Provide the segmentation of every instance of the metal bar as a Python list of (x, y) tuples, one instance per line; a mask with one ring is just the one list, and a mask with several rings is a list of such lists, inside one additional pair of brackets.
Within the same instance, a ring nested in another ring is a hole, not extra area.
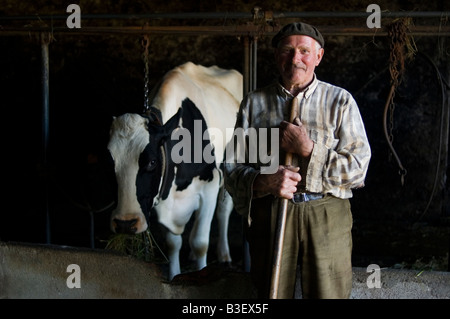
[(254, 79), (252, 75), (253, 69), (253, 64), (254, 66), (253, 59), (253, 43), (252, 38), (251, 40), (249, 36), (249, 53), (248, 51), (249, 57), (249, 69), (248, 78), (249, 88), (248, 86), (249, 91), (252, 91), (254, 87), (253, 83), (253, 79)]
[[(66, 27), (6, 27), (0, 28), (0, 36), (15, 35), (28, 35), (32, 33), (40, 33), (44, 32), (56, 34), (60, 33), (72, 35), (91, 35), (114, 34), (130, 34), (175, 35), (211, 35), (232, 36), (273, 35), (278, 31), (280, 27), (276, 27), (266, 26), (263, 28), (251, 25), (241, 25), (239, 26), (155, 26), (137, 27), (133, 26), (123, 27), (83, 27), (79, 29), (70, 29)], [(387, 36), (387, 31), (386, 27), (370, 29), (365, 26), (333, 26), (315, 25), (324, 36), (338, 35), (347, 36)], [(450, 36), (450, 26), (436, 25), (434, 26), (409, 26), (410, 31), (408, 34), (414, 36)]]
[(95, 228), (94, 223), (95, 225), (94, 211), (90, 210), (89, 212), (90, 222), (90, 246), (93, 250), (95, 247)]
[(46, 241), (47, 245), (51, 243), (51, 235), (50, 218), (48, 200), (48, 179), (47, 172), (48, 160), (49, 128), (49, 51), (48, 47), (50, 40), (50, 35), (47, 33), (42, 33), (41, 36), (42, 80), (42, 141), (43, 145), (42, 154), (42, 161), (44, 172), (43, 180), (44, 202), (44, 206), (46, 222), (45, 227)]
[[(198, 12), (186, 12), (184, 13), (158, 13), (136, 14), (80, 14), (81, 19), (86, 20), (124, 20), (155, 19), (157, 20), (162, 19), (244, 19), (248, 18), (249, 19), (253, 18), (253, 14), (249, 12), (206, 12), (202, 13)], [(38, 20), (42, 21), (49, 20), (66, 20), (69, 15), (60, 15), (36, 15), (14, 16), (0, 16), (0, 20), (18, 21), (23, 20)]]
[[(251, 19), (255, 16), (250, 12), (184, 12), (182, 13), (156, 13), (134, 14), (81, 14), (81, 19), (86, 20), (125, 20), (148, 19)], [(279, 12), (273, 11), (273, 18), (279, 19), (288, 18), (366, 18), (373, 12), (357, 11), (346, 12), (320, 11), (298, 12)], [(449, 17), (450, 12), (442, 11), (402, 11), (396, 12), (382, 11), (380, 13), (382, 18), (397, 18), (401, 17), (424, 18), (442, 18)], [(69, 15), (63, 15), (58, 14), (54, 15), (34, 15), (12, 16), (0, 16), (0, 21), (4, 20), (8, 21), (33, 20), (38, 20), (42, 21), (49, 20), (66, 20)], [(265, 11), (261, 11), (262, 16)]]
[(245, 37), (244, 40), (244, 74), (243, 91), (244, 97), (250, 90), (250, 75), (250, 50), (249, 37)]
[[(273, 17), (278, 19), (283, 18), (366, 18), (372, 14), (372, 12), (355, 11), (353, 12), (333, 12), (313, 11), (308, 12), (274, 12)], [(381, 18), (398, 18), (402, 17), (423, 18), (435, 18), (448, 17), (450, 14), (450, 12), (428, 11), (403, 11), (397, 12), (381, 11)]]
[(257, 54), (258, 42), (258, 38), (256, 37), (254, 37), (252, 43), (252, 51), (251, 49), (252, 55), (252, 64), (251, 69), (252, 85), (251, 90), (255, 90), (257, 87)]

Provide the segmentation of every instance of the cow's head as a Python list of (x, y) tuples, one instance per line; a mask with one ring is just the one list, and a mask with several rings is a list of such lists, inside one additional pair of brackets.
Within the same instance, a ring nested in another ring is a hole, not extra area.
[(118, 188), (117, 205), (111, 216), (111, 230), (118, 233), (139, 233), (145, 231), (148, 226), (149, 213), (159, 192), (164, 166), (163, 153), (162, 149), (165, 142), (170, 140), (171, 132), (178, 126), (181, 115), (181, 107), (177, 114), (162, 125), (151, 119), (137, 114), (125, 114), (115, 118), (111, 126), (110, 137), (108, 148), (114, 161), (114, 166)]

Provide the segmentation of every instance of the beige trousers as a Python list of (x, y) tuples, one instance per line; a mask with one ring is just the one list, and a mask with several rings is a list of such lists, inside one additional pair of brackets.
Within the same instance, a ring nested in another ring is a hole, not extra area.
[[(303, 298), (349, 298), (352, 285), (352, 267), (351, 262), (352, 240), (351, 230), (352, 226), (352, 217), (349, 200), (344, 200), (327, 195), (322, 199), (299, 203), (289, 201), (287, 213), (286, 228), (280, 272), (280, 282), (278, 290), (278, 298), (282, 299), (293, 298), (296, 280), (297, 266), (300, 266), (302, 293)], [(246, 230), (246, 234), (249, 245), (251, 261), (251, 273), (260, 298), (268, 298), (270, 289), (274, 251), (274, 235), (279, 201), (270, 195), (263, 198), (253, 200), (251, 212), (252, 224)]]

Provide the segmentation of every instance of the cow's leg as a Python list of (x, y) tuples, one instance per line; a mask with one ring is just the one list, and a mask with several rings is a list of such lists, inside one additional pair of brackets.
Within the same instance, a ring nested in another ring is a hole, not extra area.
[(204, 205), (196, 212), (193, 227), (190, 234), (189, 241), (191, 249), (191, 259), (195, 259), (197, 271), (207, 266), (207, 253), (209, 245), (210, 229), (211, 224), (214, 213), (214, 205), (208, 204), (210, 205)]
[(182, 244), (182, 236), (180, 235), (173, 234), (172, 232), (168, 231), (167, 230), (166, 237), (166, 241), (168, 250), (169, 266), (169, 280), (172, 280), (174, 276), (175, 276), (181, 273), (180, 266), (179, 254)]
[(219, 188), (218, 177), (218, 172), (215, 170), (215, 179), (204, 188), (201, 197), (201, 203), (199, 208), (195, 213), (195, 217), (193, 227), (190, 234), (189, 241), (191, 249), (191, 258), (195, 259), (197, 264), (197, 269), (199, 270), (207, 266), (207, 253), (209, 245), (211, 223), (213, 218), (216, 206)]
[(228, 238), (228, 234), (229, 218), (233, 208), (232, 198), (231, 197), (224, 187), (222, 187), (219, 193), (218, 198), (216, 210), (216, 217), (218, 221), (218, 228), (219, 234), (217, 246), (217, 255), (219, 262), (224, 263), (231, 262), (231, 258), (229, 248)]

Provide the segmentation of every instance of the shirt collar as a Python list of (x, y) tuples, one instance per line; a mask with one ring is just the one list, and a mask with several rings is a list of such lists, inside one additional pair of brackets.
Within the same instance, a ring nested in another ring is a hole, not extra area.
[[(299, 95), (304, 95), (305, 98), (309, 98), (309, 97), (315, 90), (317, 86), (319, 81), (317, 79), (316, 75), (314, 74), (313, 80), (304, 90), (299, 93)], [(281, 81), (279, 81), (278, 84), (278, 88), (279, 94), (280, 94), (285, 97), (285, 98), (290, 97), (292, 98), (293, 96), (289, 91), (285, 89), (281, 83)]]

